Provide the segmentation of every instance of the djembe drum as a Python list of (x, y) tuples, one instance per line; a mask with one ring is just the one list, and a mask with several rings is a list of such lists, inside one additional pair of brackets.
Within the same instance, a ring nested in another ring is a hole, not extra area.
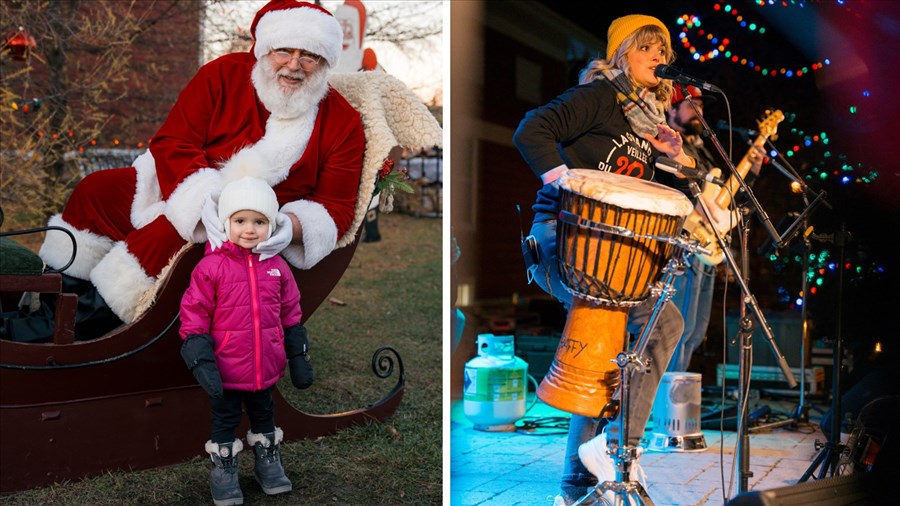
[(627, 310), (649, 298), (652, 283), (656, 281), (674, 251), (674, 246), (665, 239), (678, 237), (685, 219), (694, 207), (682, 193), (659, 184), (627, 176), (587, 169), (574, 169), (566, 172), (559, 180), (561, 192), (560, 213), (557, 225), (557, 249), (560, 278), (573, 297), (566, 324), (552, 364), (537, 391), (538, 397), (547, 404), (570, 413), (596, 417), (611, 399), (614, 392), (609, 380), (618, 370), (614, 362), (616, 355), (625, 350)]

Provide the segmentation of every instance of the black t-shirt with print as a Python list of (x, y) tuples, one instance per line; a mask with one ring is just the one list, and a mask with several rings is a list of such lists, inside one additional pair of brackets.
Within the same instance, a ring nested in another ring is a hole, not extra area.
[[(653, 160), (660, 154), (649, 142), (633, 132), (616, 100), (614, 89), (606, 80), (597, 80), (590, 83), (571, 88), (543, 106), (527, 113), (516, 131), (513, 141), (534, 173), (539, 176), (550, 170), (563, 164), (570, 168), (591, 168), (650, 180), (654, 178)], [(538, 193), (534, 207), (536, 222), (555, 218), (559, 210), (559, 192), (555, 185), (545, 185)]]

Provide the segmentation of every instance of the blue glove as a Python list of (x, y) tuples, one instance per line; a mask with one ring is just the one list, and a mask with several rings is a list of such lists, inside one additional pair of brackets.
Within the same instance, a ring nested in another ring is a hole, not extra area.
[[(226, 240), (226, 233), (224, 224), (219, 220), (218, 213), (218, 206), (217, 204), (218, 194), (213, 194), (208, 197), (202, 209), (201, 216), (201, 220), (206, 231), (207, 235), (207, 239), (213, 252), (219, 248)], [(217, 200), (212, 200), (214, 196)]]
[(289, 217), (283, 213), (278, 213), (276, 220), (276, 225), (275, 230), (271, 237), (266, 240), (259, 243), (253, 248), (252, 252), (260, 254), (260, 261), (276, 256), (290, 244), (293, 238), (293, 224)]
[(187, 365), (202, 388), (213, 398), (221, 398), (223, 394), (223, 387), (220, 373), (215, 361), (214, 346), (213, 338), (207, 334), (192, 334), (187, 336), (181, 348), (181, 355)]

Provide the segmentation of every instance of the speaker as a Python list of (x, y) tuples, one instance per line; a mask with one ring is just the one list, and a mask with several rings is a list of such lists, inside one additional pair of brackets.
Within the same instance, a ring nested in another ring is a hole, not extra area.
[(874, 487), (872, 476), (864, 472), (847, 476), (839, 476), (795, 484), (790, 486), (760, 491), (749, 491), (738, 495), (726, 503), (726, 506), (863, 506), (891, 503), (886, 497), (878, 497), (880, 487)]
[[(774, 341), (778, 349), (785, 358), (791, 368), (801, 368), (800, 351), (802, 336), (802, 322), (799, 312), (789, 311), (763, 313), (773, 333)], [(752, 342), (754, 352), (753, 361), (754, 365), (770, 366), (777, 367), (778, 363), (767, 338), (755, 316), (751, 315), (754, 327)], [(738, 312), (731, 310), (726, 316), (726, 331), (729, 344), (726, 348), (726, 362), (732, 364), (739, 364), (739, 348), (737, 344), (730, 344), (738, 333), (740, 318)], [(805, 351), (805, 367), (810, 366), (810, 350), (808, 347)]]

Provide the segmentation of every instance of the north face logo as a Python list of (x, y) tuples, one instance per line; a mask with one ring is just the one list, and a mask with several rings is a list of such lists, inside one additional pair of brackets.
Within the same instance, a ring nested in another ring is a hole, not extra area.
[(267, 274), (271, 276), (279, 277), (282, 275), (281, 274), (278, 268), (274, 268), (267, 271)]

